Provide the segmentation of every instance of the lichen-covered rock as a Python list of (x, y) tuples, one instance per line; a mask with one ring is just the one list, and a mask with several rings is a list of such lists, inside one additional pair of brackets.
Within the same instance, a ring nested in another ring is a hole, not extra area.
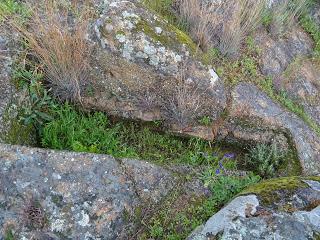
[[(204, 65), (194, 57), (196, 46), (189, 37), (155, 13), (147, 8), (139, 1), (132, 0), (130, 1), (109, 1), (108, 5), (92, 27), (90, 35), (91, 41), (96, 45), (96, 52), (94, 58), (94, 76), (96, 80), (93, 84), (94, 93), (83, 97), (83, 102), (86, 107), (100, 110), (130, 118), (135, 118), (149, 121), (156, 120), (167, 120), (168, 125), (184, 125), (183, 127), (198, 125), (197, 119), (208, 113), (214, 121), (220, 116), (226, 106), (226, 91), (222, 81), (211, 67)], [(180, 112), (179, 104), (185, 104), (189, 111)], [(184, 124), (180, 124), (179, 120), (187, 122)], [(186, 112), (193, 116), (185, 116)], [(186, 105), (188, 101), (192, 102)]]
[(130, 224), (126, 221), (127, 217), (133, 214), (137, 206), (147, 207), (159, 202), (176, 184), (176, 178), (169, 171), (142, 161), (128, 160), (117, 160), (110, 156), (78, 153), (72, 153), (5, 145), (0, 145), (0, 239), (3, 239), (7, 232), (12, 230), (16, 239), (30, 239), (37, 234), (53, 237), (49, 239), (126, 239)]
[(272, 101), (268, 96), (253, 85), (248, 83), (241, 83), (236, 86), (232, 94), (233, 100), (232, 106), (230, 110), (230, 118), (236, 118), (245, 119), (250, 122), (256, 123), (260, 122), (264, 126), (273, 126), (273, 127), (283, 131), (287, 131), (292, 138), (292, 142), (297, 150), (304, 174), (311, 175), (316, 174), (320, 174), (320, 137), (303, 121), (296, 116), (294, 114), (284, 110), (280, 105)]
[[(317, 181), (300, 178), (295, 178), (291, 178), (275, 179), (259, 183), (251, 187), (243, 192), (244, 196), (238, 196), (217, 213), (210, 218), (205, 224), (197, 228), (188, 238), (188, 240), (205, 240), (219, 235), (222, 240), (242, 239), (277, 239), (281, 240), (292, 239), (314, 239), (319, 232), (320, 220), (319, 214), (320, 212), (319, 200), (320, 202), (319, 177), (314, 177)], [(279, 203), (274, 202), (270, 205), (266, 206), (264, 202), (265, 197), (264, 192), (269, 192), (271, 199), (276, 192), (286, 191), (286, 187), (289, 192), (288, 197), (283, 199), (290, 208), (285, 208)], [(305, 199), (309, 193), (314, 197), (313, 202), (309, 202), (308, 205), (300, 205), (300, 207), (294, 208), (293, 202), (301, 202), (306, 203)]]
[(303, 106), (305, 110), (314, 121), (320, 126), (320, 67), (319, 62), (308, 59), (302, 58), (304, 59), (298, 59), (290, 66), (288, 68), (281, 77), (279, 81), (280, 87), (285, 90), (289, 97), (293, 99)]
[(11, 82), (11, 67), (13, 63), (11, 41), (13, 40), (5, 33), (7, 33), (6, 29), (2, 26), (0, 26), (0, 142), (3, 142), (5, 140), (3, 139), (8, 129), (8, 124), (5, 120), (5, 113), (15, 93), (15, 88)]
[(261, 51), (260, 58), (261, 70), (264, 75), (272, 76), (276, 76), (282, 73), (289, 65), (293, 61), (295, 57), (307, 55), (311, 53), (313, 44), (311, 39), (300, 27), (296, 27), (289, 32), (285, 38), (279, 39), (273, 39), (267, 32), (262, 30), (257, 33), (255, 37), (255, 41), (258, 47)]

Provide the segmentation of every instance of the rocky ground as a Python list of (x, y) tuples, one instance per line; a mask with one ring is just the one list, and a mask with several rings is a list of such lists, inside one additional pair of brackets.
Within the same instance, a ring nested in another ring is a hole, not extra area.
[[(215, 65), (220, 58), (208, 62), (208, 55), (198, 48), (190, 36), (169, 23), (165, 18), (137, 0), (123, 1), (94, 1), (98, 13), (90, 23), (87, 37), (93, 50), (90, 69), (91, 79), (90, 91), (84, 93), (81, 100), (81, 108), (88, 110), (101, 111), (113, 116), (126, 118), (130, 121), (162, 122), (165, 130), (180, 136), (193, 136), (244, 148), (249, 145), (276, 143), (283, 150), (289, 150), (294, 153), (287, 163), (284, 177), (263, 181), (244, 190), (211, 217), (208, 221), (194, 230), (187, 239), (259, 239), (318, 239), (320, 231), (320, 77), (319, 59), (313, 56), (315, 41), (301, 26), (295, 25), (292, 31), (279, 38), (273, 36), (264, 28), (259, 29), (251, 36), (258, 53), (249, 54), (254, 60), (256, 74), (243, 74), (248, 69), (238, 67), (246, 64), (239, 62), (235, 66), (235, 72), (240, 72), (240, 79), (232, 75), (233, 81), (228, 83), (230, 76)], [(23, 146), (0, 144), (0, 240), (23, 239), (115, 239), (143, 239), (146, 223), (164, 209), (169, 208), (175, 214), (188, 208), (191, 202), (197, 202), (214, 195), (193, 171), (199, 171), (185, 166), (166, 167), (152, 164), (145, 160), (121, 159), (106, 155), (49, 150)], [(17, 120), (17, 106), (23, 103), (24, 92), (19, 93), (12, 80), (13, 62), (18, 55), (16, 37), (6, 31), (0, 32), (0, 142), (11, 143), (31, 143), (20, 139), (28, 139), (35, 130), (23, 131), (26, 136), (22, 137), (21, 122)], [(315, 22), (319, 21), (319, 5), (310, 14)], [(210, 121), (205, 124), (198, 119), (208, 117)], [(180, 195), (169, 201), (178, 191)], [(286, 96), (279, 95), (285, 90)], [(231, 19), (237, 15), (232, 13)], [(232, 20), (224, 24), (232, 24)]]

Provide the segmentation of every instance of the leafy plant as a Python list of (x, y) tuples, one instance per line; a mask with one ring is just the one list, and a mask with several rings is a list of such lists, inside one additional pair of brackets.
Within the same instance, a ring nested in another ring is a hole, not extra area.
[(252, 77), (253, 77), (257, 76), (258, 72), (257, 67), (255, 60), (249, 57), (245, 57), (242, 61), (241, 63), (243, 67), (242, 70), (243, 73)]
[(51, 115), (50, 116), (50, 111), (55, 105), (54, 101), (48, 93), (48, 91), (43, 87), (42, 82), (43, 77), (42, 74), (35, 71), (29, 71), (25, 69), (18, 67), (14, 73), (13, 78), (17, 85), (23, 88), (28, 94), (21, 106), (21, 110), (20, 119), (25, 126), (32, 124), (37, 127), (53, 119)]
[(247, 165), (261, 176), (265, 178), (272, 177), (276, 174), (277, 170), (282, 162), (284, 161), (285, 154), (281, 152), (278, 148), (276, 144), (267, 145), (265, 144), (258, 144), (256, 147), (252, 148), (246, 156), (245, 158), (246, 162)]
[(250, 185), (256, 183), (260, 181), (260, 177), (252, 174), (248, 174), (250, 175), (244, 177), (222, 176), (218, 176), (210, 185), (210, 189), (212, 192), (214, 196), (213, 197), (217, 204), (221, 205), (227, 202), (244, 189)]
[(211, 122), (212, 124), (212, 120), (209, 116), (206, 116), (202, 117), (199, 121), (199, 123), (205, 126), (210, 126)]

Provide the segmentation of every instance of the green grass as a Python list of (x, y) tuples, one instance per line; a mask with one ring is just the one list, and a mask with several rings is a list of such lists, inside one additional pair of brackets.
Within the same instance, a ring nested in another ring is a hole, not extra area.
[[(43, 147), (63, 150), (64, 149), (85, 152), (110, 154), (117, 157), (125, 157), (145, 159), (156, 162), (160, 164), (177, 164), (181, 163), (193, 165), (209, 164), (212, 165), (214, 161), (217, 166), (217, 159), (223, 157), (223, 152), (216, 148), (211, 146), (210, 142), (195, 138), (181, 138), (172, 136), (172, 135), (151, 130), (151, 126), (144, 126), (140, 123), (128, 122), (123, 121), (112, 123), (105, 114), (100, 112), (88, 113), (78, 111), (67, 103), (56, 107), (53, 111), (54, 113), (53, 119), (42, 125), (40, 133), (41, 137), (41, 143)], [(219, 157), (212, 157), (213, 153), (218, 154)]]
[(156, 212), (154, 216), (147, 222), (145, 232), (141, 234), (139, 239), (149, 239), (180, 240), (184, 239), (198, 226), (202, 224), (206, 221), (222, 207), (222, 206), (248, 186), (258, 182), (260, 178), (256, 176), (250, 175), (242, 178), (237, 177), (225, 176), (216, 177), (211, 183), (209, 187), (213, 194), (211, 197), (196, 200), (192, 203), (182, 209), (178, 209), (172, 208), (172, 204), (181, 196), (179, 191), (175, 192), (164, 204), (161, 210)]
[(30, 16), (30, 12), (27, 8), (21, 1), (13, 0), (1, 0), (0, 5), (0, 24), (2, 20), (3, 22), (3, 18), (11, 16), (16, 14), (19, 18), (20, 20), (24, 20), (28, 18)]
[(305, 31), (309, 33), (313, 39), (315, 43), (314, 51), (314, 55), (317, 57), (320, 57), (320, 29), (319, 25), (315, 23), (313, 19), (309, 16), (307, 15), (305, 15), (301, 18), (300, 23), (302, 27), (303, 27)]

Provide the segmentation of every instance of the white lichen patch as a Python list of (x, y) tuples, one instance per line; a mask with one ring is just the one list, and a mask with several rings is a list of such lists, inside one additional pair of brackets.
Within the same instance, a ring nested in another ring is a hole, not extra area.
[(83, 227), (90, 226), (89, 222), (90, 220), (90, 219), (89, 215), (84, 212), (84, 211), (83, 209), (79, 215), (78, 213), (78, 217), (81, 219), (78, 221), (77, 220), (78, 225), (82, 226)]
[(209, 73), (211, 77), (210, 79), (210, 83), (212, 87), (214, 86), (219, 79), (219, 77), (216, 72), (212, 69), (209, 69)]
[(62, 232), (64, 231), (65, 221), (66, 220), (60, 219), (54, 219), (56, 220), (51, 220), (51, 227), (50, 225), (51, 231), (52, 231), (55, 232), (53, 231), (58, 232)]
[(161, 34), (163, 30), (161, 30), (163, 29), (159, 27), (155, 27), (155, 31), (159, 36)]
[(120, 43), (124, 43), (126, 40), (126, 36), (123, 34), (118, 34), (117, 33), (116, 38)]

